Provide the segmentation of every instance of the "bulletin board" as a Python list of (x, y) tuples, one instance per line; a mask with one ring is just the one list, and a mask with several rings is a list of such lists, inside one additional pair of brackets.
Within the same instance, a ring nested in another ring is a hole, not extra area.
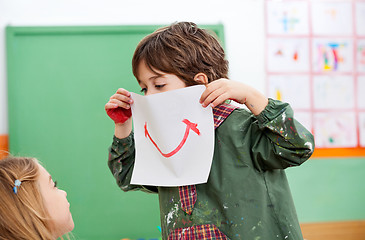
[(316, 147), (313, 156), (318, 157), (349, 156), (365, 156), (365, 23), (365, 1), (361, 0), (349, 1), (312, 1), (308, 0), (290, 1), (275, 1), (267, 0), (265, 4), (266, 63), (267, 89), (268, 96), (290, 103), (295, 112), (295, 117), (308, 129), (314, 134)]
[[(73, 27), (6, 27), (6, 35), (9, 125), (9, 151), (14, 155), (37, 157), (58, 183), (59, 187), (67, 191), (75, 226), (73, 233), (76, 239), (98, 240), (103, 239), (160, 239), (160, 220), (157, 194), (148, 194), (140, 192), (132, 192), (124, 193), (118, 186), (107, 165), (108, 149), (112, 142), (114, 124), (105, 113), (104, 105), (120, 86), (132, 92), (140, 93), (140, 88), (132, 73), (131, 60), (135, 47), (142, 38), (155, 30), (160, 26), (95, 26)], [(223, 25), (204, 25), (200, 27), (214, 31), (223, 42)]]

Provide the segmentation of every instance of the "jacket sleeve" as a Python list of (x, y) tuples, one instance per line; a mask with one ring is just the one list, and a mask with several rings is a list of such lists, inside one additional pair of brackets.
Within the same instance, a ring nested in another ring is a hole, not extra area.
[(292, 109), (288, 103), (284, 103), (277, 100), (269, 99), (269, 102), (267, 106), (256, 118), (256, 127), (252, 128), (253, 133), (252, 150), (254, 158), (263, 170), (282, 169), (293, 166), (299, 166), (312, 155), (314, 148), (314, 139), (312, 134), (294, 118), (294, 114)]
[(113, 136), (113, 142), (109, 150), (108, 166), (116, 181), (119, 187), (125, 192), (133, 190), (140, 190), (149, 193), (158, 193), (157, 187), (151, 186), (134, 185), (130, 184), (134, 165), (135, 157), (135, 152), (133, 131), (129, 136), (123, 139), (118, 139), (117, 137)]

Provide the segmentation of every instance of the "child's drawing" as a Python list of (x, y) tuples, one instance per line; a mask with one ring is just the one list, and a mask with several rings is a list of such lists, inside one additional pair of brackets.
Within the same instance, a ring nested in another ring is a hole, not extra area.
[(338, 112), (324, 112), (322, 113), (314, 113), (314, 131), (316, 147), (321, 148), (325, 147), (326, 148), (337, 147), (335, 148), (352, 147), (357, 147), (357, 137), (356, 118), (354, 112), (343, 112), (339, 115)]
[(353, 72), (353, 44), (352, 40), (348, 39), (319, 39), (315, 38), (317, 39), (313, 39), (312, 60), (313, 70), (316, 72)]
[(293, 109), (310, 109), (310, 90), (309, 75), (270, 75), (268, 79), (269, 83), (269, 97), (286, 102), (290, 103)]
[(167, 153), (162, 152), (158, 145), (153, 139), (149, 133), (147, 127), (147, 121), (144, 126), (145, 132), (145, 137), (150, 139), (151, 143), (153, 144), (163, 157), (168, 158), (173, 156), (181, 150), (188, 138), (190, 131), (191, 130), (197, 134), (198, 135), (200, 135), (200, 132), (198, 128), (197, 127), (198, 124), (193, 123), (186, 119), (185, 119), (182, 121), (185, 125), (186, 123), (186, 129), (181, 141), (177, 147), (173, 150), (171, 152)]
[(308, 25), (308, 3), (303, 1), (301, 2), (275, 2), (271, 1), (267, 3), (267, 18), (268, 34), (280, 34), (301, 35), (308, 34), (309, 30)]
[(267, 67), (269, 72), (302, 72), (309, 71), (309, 43), (308, 39), (294, 38), (295, 39), (281, 38), (269, 38), (267, 44), (268, 44), (267, 51), (267, 59), (268, 65)]
[[(213, 155), (214, 143), (214, 126), (212, 108), (203, 108), (199, 102), (200, 97), (205, 88), (203, 85), (198, 85), (147, 96), (143, 96), (133, 93), (132, 94), (133, 101), (132, 110), (136, 151), (136, 158), (131, 181), (132, 184), (138, 184), (158, 186), (178, 186), (205, 183), (209, 175)], [(159, 174), (151, 174), (153, 172)]]

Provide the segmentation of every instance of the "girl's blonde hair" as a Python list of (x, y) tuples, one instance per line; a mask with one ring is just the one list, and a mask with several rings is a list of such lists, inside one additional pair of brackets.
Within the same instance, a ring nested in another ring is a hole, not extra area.
[[(6, 239), (37, 240), (35, 239), (47, 240), (54, 239), (51, 230), (50, 219), (43, 203), (43, 199), (37, 181), (39, 177), (39, 163), (35, 158), (19, 157), (10, 157), (0, 160), (0, 213), (0, 239)], [(21, 181), (21, 185), (17, 189), (17, 193), (15, 193), (13, 189), (15, 180)]]

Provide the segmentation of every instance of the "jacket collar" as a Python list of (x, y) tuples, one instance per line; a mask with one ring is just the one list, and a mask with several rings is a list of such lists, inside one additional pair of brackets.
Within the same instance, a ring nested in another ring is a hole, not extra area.
[(220, 126), (223, 122), (237, 107), (233, 105), (225, 103), (224, 103), (220, 105), (214, 108), (213, 107), (214, 125), (215, 129)]

